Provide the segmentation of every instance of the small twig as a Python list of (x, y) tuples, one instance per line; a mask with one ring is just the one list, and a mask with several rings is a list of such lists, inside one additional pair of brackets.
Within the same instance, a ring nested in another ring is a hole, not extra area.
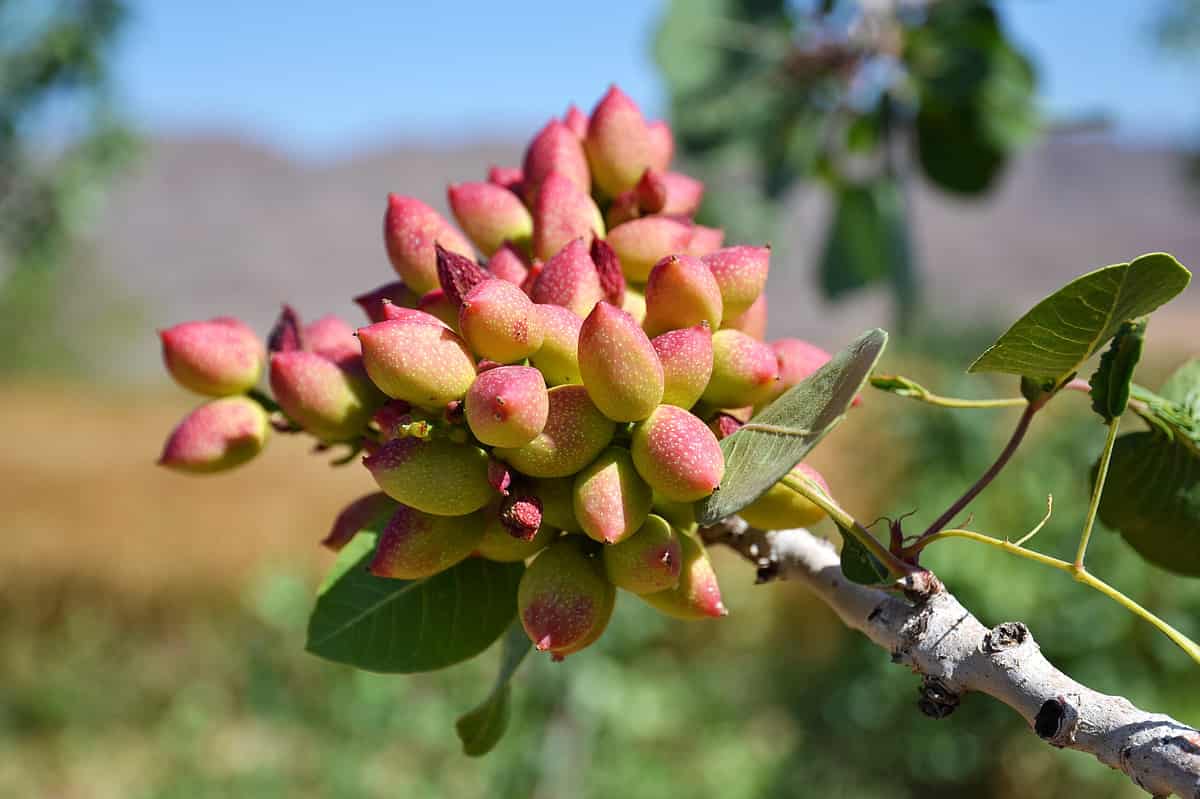
[(955, 502), (922, 533), (921, 538), (927, 538), (939, 532), (981, 492), (997, 476), (1013, 455), (1026, 434), (1032, 419), (1038, 408), (1032, 404), (1027, 404), (1009, 441), (996, 460), (982, 476)]
[(1021, 547), (1038, 533), (1044, 527), (1051, 517), (1053, 509), (1053, 499), (1052, 495), (1048, 495), (1046, 513), (1039, 523), (1021, 538), (1014, 542), (1014, 546)]

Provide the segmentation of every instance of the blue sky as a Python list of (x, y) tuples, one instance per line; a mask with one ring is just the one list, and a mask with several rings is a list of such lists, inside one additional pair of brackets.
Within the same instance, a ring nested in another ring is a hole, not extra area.
[[(649, 49), (661, 4), (631, 0), (532, 2), (314, 2), (142, 0), (133, 2), (133, 18), (118, 53), (118, 87), (127, 111), (142, 129), (228, 131), (244, 134), (302, 157), (330, 158), (397, 139), (444, 141), (500, 135), (527, 135), (572, 99), (587, 107), (615, 80), (652, 114), (662, 111), (664, 98)], [(1157, 0), (1007, 0), (1002, 4), (1011, 30), (1028, 47), (1042, 71), (1045, 106), (1054, 115), (1067, 116), (1106, 111), (1116, 119), (1121, 135), (1145, 140), (1178, 138), (1200, 128), (1200, 63), (1176, 64), (1155, 51), (1149, 30)]]

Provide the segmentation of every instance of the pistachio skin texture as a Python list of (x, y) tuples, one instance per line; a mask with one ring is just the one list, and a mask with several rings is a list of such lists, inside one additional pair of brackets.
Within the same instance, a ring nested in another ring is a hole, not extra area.
[(375, 576), (395, 579), (414, 580), (426, 578), (442, 572), (467, 558), (477, 547), (483, 536), (485, 520), (481, 512), (451, 517), (428, 514), (402, 504), (397, 509), (378, 538), (375, 554), (368, 568)]
[(681, 566), (678, 584), (673, 588), (650, 594), (642, 595), (642, 599), (665, 615), (684, 620), (698, 620), (725, 616), (729, 613), (723, 603), (716, 575), (703, 544), (693, 535), (679, 534), (681, 549)]
[(615, 601), (615, 588), (606, 578), (602, 562), (581, 537), (567, 536), (557, 540), (541, 552), (527, 568), (521, 579), (518, 590), (518, 615), (527, 634), (537, 649), (561, 657), (578, 651), (598, 638), (608, 624)]
[(642, 525), (650, 511), (652, 502), (652, 491), (637, 473), (629, 451), (619, 447), (609, 447), (575, 477), (573, 488), (573, 506), (575, 518), (588, 536), (601, 543), (614, 544), (628, 538)]
[(651, 514), (642, 525), (631, 537), (603, 549), (603, 558), (606, 572), (611, 582), (618, 587), (640, 595), (649, 594), (676, 588), (679, 582), (682, 565), (682, 547), (680, 537), (662, 517)]
[(692, 502), (708, 496), (718, 487), (724, 475), (724, 458), (715, 435), (698, 417), (683, 409), (670, 405), (660, 405), (647, 419), (636, 426), (631, 439), (631, 453), (637, 471), (654, 490), (668, 500), (676, 502)]
[(397, 501), (428, 514), (447, 516), (461, 516), (483, 508), (495, 495), (488, 478), (488, 460), (485, 452), (474, 444), (456, 442), (445, 438), (424, 439), (409, 437), (386, 441), (363, 461), (383, 492)]
[(494, 448), (493, 454), (520, 472), (532, 478), (566, 477), (574, 474), (591, 462), (610, 442), (615, 432), (615, 424), (601, 413), (592, 401), (583, 386), (564, 385), (548, 390), (549, 409), (546, 423), (541, 433), (528, 443), (518, 448)]

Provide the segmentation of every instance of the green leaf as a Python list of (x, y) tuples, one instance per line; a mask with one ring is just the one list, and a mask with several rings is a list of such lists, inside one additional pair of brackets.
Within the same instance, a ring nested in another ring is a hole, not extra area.
[(521, 624), (515, 620), (510, 626), (503, 640), (499, 675), (491, 693), (481, 704), (458, 718), (455, 725), (458, 736), (462, 742), (464, 753), (470, 756), (481, 756), (492, 750), (505, 733), (511, 715), (510, 700), (511, 689), (509, 683), (531, 648), (531, 643)]
[(697, 505), (697, 520), (702, 524), (710, 524), (734, 514), (751, 503), (783, 477), (841, 421), (846, 410), (863, 385), (886, 345), (887, 333), (879, 328), (865, 333), (809, 377), (786, 392), (739, 430), (720, 443), (725, 459), (725, 475), (718, 490)]
[(851, 292), (880, 281), (890, 281), (903, 302), (908, 303), (916, 289), (909, 242), (905, 200), (902, 189), (895, 179), (882, 179), (865, 185), (844, 185), (837, 189), (834, 217), (827, 232), (825, 245), (820, 265), (821, 288), (826, 297), (836, 300)]
[(1200, 457), (1200, 360), (1191, 360), (1175, 372), (1163, 386), (1161, 396), (1137, 384), (1131, 384), (1130, 396), (1137, 401), (1130, 407), (1157, 432), (1168, 441), (1176, 442), (1190, 449), (1196, 457)]
[(1195, 418), (1200, 419), (1200, 359), (1192, 359), (1175, 371), (1162, 387), (1160, 391), (1163, 398), (1175, 403)]
[(1134, 322), (1124, 322), (1113, 339), (1109, 348), (1101, 357), (1099, 366), (1089, 381), (1093, 410), (1110, 424), (1124, 413), (1128, 403), (1133, 372), (1141, 356), (1145, 336), (1146, 320), (1142, 319)]
[(306, 650), (323, 658), (380, 673), (409, 673), (435, 670), (466, 660), (482, 652), (501, 635), (515, 617), (517, 587), (524, 568), (522, 563), (504, 564), (473, 557), (444, 572), (422, 580), (410, 581), (376, 577), (366, 570), (374, 549), (375, 534), (361, 532), (342, 552), (334, 566), (335, 578), (326, 581), (309, 621)]
[(888, 573), (886, 567), (860, 543), (854, 535), (846, 531), (839, 525), (839, 530), (842, 534), (843, 544), (840, 557), (841, 570), (846, 577), (856, 583), (869, 585), (882, 583), (887, 581)]
[(1077, 372), (1081, 365), (1112, 338), (1123, 322), (1147, 315), (1182, 291), (1190, 281), (1190, 272), (1170, 255), (1155, 253), (1142, 256), (1129, 263), (1108, 266), (1081, 276), (1038, 304), (1019, 320), (970, 366), (969, 372), (1002, 372), (1016, 374), (1038, 382), (1053, 381), (1057, 386)]
[(1153, 432), (1139, 432), (1119, 437), (1115, 443), (1108, 475), (1099, 506), (1099, 517), (1107, 525), (1118, 530), (1130, 545), (1146, 560), (1166, 570), (1185, 575), (1200, 577), (1200, 456), (1180, 442), (1169, 440)]

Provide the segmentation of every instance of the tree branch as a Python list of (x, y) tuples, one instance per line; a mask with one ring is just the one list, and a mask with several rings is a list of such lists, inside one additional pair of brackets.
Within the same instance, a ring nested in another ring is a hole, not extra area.
[(947, 590), (938, 591), (916, 605), (877, 589), (852, 583), (841, 573), (839, 556), (830, 544), (802, 529), (762, 532), (735, 518), (702, 531), (706, 542), (728, 545), (759, 567), (760, 579), (781, 578), (800, 580), (836, 612), (843, 622), (890, 652), (894, 662), (906, 665), (922, 677), (920, 710), (938, 719), (950, 714), (965, 693), (973, 691), (991, 696), (1017, 710), (1038, 736), (1052, 745), (1090, 753), (1103, 763), (1126, 774), (1139, 787), (1156, 796), (1178, 795), (1187, 799), (1200, 799), (1200, 731), (1164, 715), (1144, 712), (1122, 697), (1105, 695), (1080, 684), (1053, 666), (1043, 655), (1024, 623), (1007, 621), (989, 630)]

